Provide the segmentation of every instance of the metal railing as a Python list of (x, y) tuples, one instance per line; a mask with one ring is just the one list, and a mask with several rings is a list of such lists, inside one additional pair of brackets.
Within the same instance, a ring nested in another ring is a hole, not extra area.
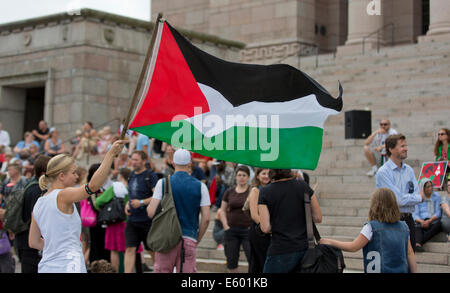
[(366, 39), (367, 39), (375, 34), (377, 35), (377, 53), (379, 53), (380, 48), (380, 44), (382, 36), (381, 32), (383, 32), (387, 27), (391, 27), (392, 32), (391, 39), (391, 45), (394, 46), (395, 42), (395, 24), (392, 22), (391, 22), (378, 29), (375, 31), (364, 37), (363, 36), (362, 49), (362, 54), (365, 54), (365, 47)]

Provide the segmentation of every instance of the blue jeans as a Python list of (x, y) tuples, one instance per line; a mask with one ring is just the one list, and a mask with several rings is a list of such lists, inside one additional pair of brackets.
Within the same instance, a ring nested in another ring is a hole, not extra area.
[(268, 255), (265, 262), (264, 266), (263, 273), (289, 273), (293, 271), (301, 261), (306, 251), (300, 251), (291, 253), (278, 255)]

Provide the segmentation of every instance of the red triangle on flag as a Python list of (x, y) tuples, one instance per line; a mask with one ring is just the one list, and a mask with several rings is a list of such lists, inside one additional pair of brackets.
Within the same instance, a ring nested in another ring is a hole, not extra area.
[(194, 107), (201, 107), (201, 112), (197, 110), (196, 114), (209, 112), (208, 102), (199, 87), (189, 67), (170, 30), (165, 22), (164, 25), (157, 53), (156, 60), (155, 66), (148, 92), (144, 93), (145, 99), (140, 110), (130, 125), (131, 128), (172, 121), (176, 115), (184, 115), (188, 117), (194, 117)]

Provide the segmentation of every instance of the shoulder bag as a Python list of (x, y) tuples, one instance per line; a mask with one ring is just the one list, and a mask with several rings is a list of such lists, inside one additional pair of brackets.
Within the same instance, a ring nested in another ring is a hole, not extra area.
[(113, 198), (100, 209), (97, 218), (97, 222), (108, 225), (112, 225), (113, 224), (122, 222), (126, 220), (125, 207), (124, 199), (114, 196)]
[(152, 220), (152, 224), (146, 239), (148, 247), (155, 252), (167, 253), (177, 245), (182, 239), (182, 232), (175, 206), (172, 194), (172, 190), (170, 182), (170, 175), (167, 179), (163, 179), (164, 187), (162, 199)]
[(307, 226), (308, 244), (308, 248), (301, 262), (296, 270), (297, 273), (342, 273), (345, 267), (344, 258), (341, 250), (335, 247), (329, 245), (319, 244), (315, 244), (314, 237), (318, 243), (321, 237), (315, 225), (312, 220), (311, 203), (309, 195), (310, 194), (304, 193), (305, 210), (305, 214)]

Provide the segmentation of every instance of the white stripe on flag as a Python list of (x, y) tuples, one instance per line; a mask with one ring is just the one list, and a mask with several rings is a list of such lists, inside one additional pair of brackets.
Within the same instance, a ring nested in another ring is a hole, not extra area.
[[(270, 123), (271, 119), (271, 115), (279, 115), (277, 128), (296, 128), (310, 126), (322, 128), (328, 116), (340, 113), (330, 108), (323, 107), (318, 103), (315, 95), (309, 95), (305, 97), (301, 97), (287, 102), (272, 102), (268, 103), (255, 101), (235, 107), (218, 91), (204, 84), (198, 83), (199, 87), (203, 93), (209, 104), (210, 112), (201, 114), (185, 119), (189, 122), (207, 137), (215, 136), (232, 127), (237, 126), (264, 127), (274, 127)], [(258, 124), (260, 116), (266, 116), (265, 125)], [(228, 121), (234, 121), (234, 123), (225, 123)], [(216, 122), (221, 120), (222, 123)], [(215, 127), (211, 128), (212, 124)]]

